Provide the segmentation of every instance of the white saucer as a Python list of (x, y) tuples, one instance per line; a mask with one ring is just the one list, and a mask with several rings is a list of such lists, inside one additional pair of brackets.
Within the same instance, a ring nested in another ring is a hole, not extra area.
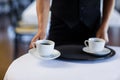
[(86, 47), (85, 47), (84, 46), (83, 51), (91, 54), (100, 55), (105, 55), (111, 52), (111, 50), (107, 48), (105, 48), (101, 51), (97, 52), (94, 52), (88, 49), (90, 48)]
[(58, 50), (54, 49), (52, 54), (49, 56), (40, 56), (38, 52), (37, 52), (35, 48), (33, 48), (29, 50), (29, 53), (36, 57), (37, 58), (45, 60), (49, 60), (57, 58), (60, 56), (60, 52)]

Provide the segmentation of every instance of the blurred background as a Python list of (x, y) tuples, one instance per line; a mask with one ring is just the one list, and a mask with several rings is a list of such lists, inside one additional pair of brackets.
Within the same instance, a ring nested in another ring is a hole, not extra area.
[[(37, 31), (37, 27), (38, 23), (37, 22), (37, 18), (35, 6), (35, 0), (0, 0), (0, 80), (3, 80), (4, 75), (8, 67), (13, 60), (27, 53), (29, 49), (29, 44), (32, 38)], [(119, 46), (120, 48), (120, 4), (120, 0), (115, 0), (115, 7), (111, 16), (110, 22), (109, 25), (110, 26), (109, 29), (108, 34), (109, 32), (109, 37), (110, 41), (107, 44), (107, 45), (112, 46)]]

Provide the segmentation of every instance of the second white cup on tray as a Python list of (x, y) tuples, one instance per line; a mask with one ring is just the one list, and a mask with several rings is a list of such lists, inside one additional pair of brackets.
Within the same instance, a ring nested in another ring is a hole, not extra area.
[(104, 40), (100, 38), (89, 38), (89, 39), (84, 41), (85, 46), (92, 52), (98, 52), (103, 50), (105, 46), (105, 40)]

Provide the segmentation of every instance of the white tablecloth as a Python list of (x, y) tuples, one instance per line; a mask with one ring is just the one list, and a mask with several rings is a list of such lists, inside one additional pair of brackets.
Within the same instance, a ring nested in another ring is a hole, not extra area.
[(72, 61), (54, 60), (41, 60), (28, 53), (24, 55), (13, 61), (11, 65), (9, 67), (5, 75), (4, 80), (120, 80), (120, 47), (110, 47), (116, 51), (116, 55), (110, 58), (105, 60), (91, 61)]

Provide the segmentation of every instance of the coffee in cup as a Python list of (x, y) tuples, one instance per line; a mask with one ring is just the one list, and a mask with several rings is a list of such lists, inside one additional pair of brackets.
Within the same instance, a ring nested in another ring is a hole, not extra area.
[(84, 41), (85, 46), (88, 47), (89, 50), (93, 52), (98, 52), (103, 50), (105, 45), (105, 40), (100, 38), (89, 38), (89, 39)]
[[(55, 42), (50, 40), (39, 40), (35, 42), (33, 42), (33, 48), (37, 48), (36, 49), (36, 50), (40, 55), (41, 56), (50, 56), (52, 53), (54, 49)], [(37, 47), (35, 47), (35, 46), (36, 46)]]

